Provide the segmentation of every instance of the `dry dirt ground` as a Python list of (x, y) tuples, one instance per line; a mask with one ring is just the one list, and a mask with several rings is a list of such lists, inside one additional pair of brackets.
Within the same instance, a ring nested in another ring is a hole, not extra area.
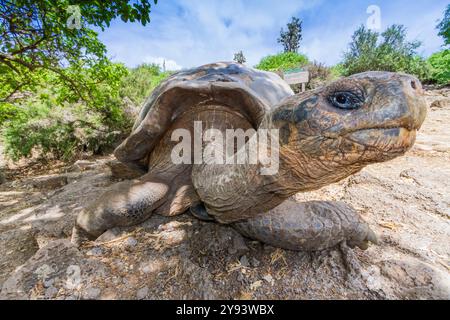
[(0, 299), (206, 299), (210, 298), (241, 299), (450, 299), (450, 89), (427, 91), (427, 99), (430, 105), (428, 116), (413, 148), (405, 156), (386, 163), (369, 166), (361, 172), (341, 182), (311, 193), (296, 195), (297, 200), (314, 199), (341, 200), (354, 206), (379, 235), (380, 243), (364, 251), (342, 247), (313, 253), (285, 251), (245, 239), (228, 227), (212, 223), (200, 222), (187, 214), (170, 218), (155, 216), (139, 226), (108, 231), (97, 240), (79, 249), (73, 247), (68, 241), (74, 218), (84, 205), (97, 198), (104, 189), (115, 182), (107, 165), (110, 157), (79, 161), (70, 167), (52, 164), (52, 169), (14, 166), (5, 169), (6, 180), (0, 188)]

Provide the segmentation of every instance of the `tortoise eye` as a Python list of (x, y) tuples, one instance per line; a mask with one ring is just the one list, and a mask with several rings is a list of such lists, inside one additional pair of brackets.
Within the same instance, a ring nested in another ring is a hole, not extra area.
[(338, 108), (343, 109), (355, 109), (360, 107), (363, 103), (363, 99), (355, 94), (351, 92), (336, 92), (332, 94), (331, 94), (329, 98), (330, 101), (332, 105)]

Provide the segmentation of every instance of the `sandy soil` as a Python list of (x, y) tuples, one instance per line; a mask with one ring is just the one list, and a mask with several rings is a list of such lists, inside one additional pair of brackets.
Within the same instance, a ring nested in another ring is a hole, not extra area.
[(430, 105), (429, 113), (413, 149), (405, 156), (386, 163), (369, 166), (358, 174), (315, 192), (295, 195), (298, 202), (306, 199), (341, 200), (354, 206), (379, 235), (380, 243), (364, 251), (342, 247), (312, 253), (285, 251), (243, 238), (232, 229), (218, 224), (201, 222), (187, 215), (170, 218), (155, 216), (139, 226), (108, 231), (97, 240), (79, 249), (73, 247), (68, 241), (74, 218), (85, 204), (95, 199), (102, 190), (115, 182), (106, 163), (110, 157), (81, 161), (70, 167), (59, 165), (52, 169), (29, 166), (11, 166), (5, 170), (7, 181), (0, 186), (0, 298), (21, 299), (202, 299), (206, 298), (249, 299), (450, 299), (450, 89), (427, 91), (427, 99)]

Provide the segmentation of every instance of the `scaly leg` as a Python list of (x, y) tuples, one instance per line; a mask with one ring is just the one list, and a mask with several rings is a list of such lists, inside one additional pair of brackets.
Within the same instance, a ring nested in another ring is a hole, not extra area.
[(369, 242), (377, 243), (376, 235), (352, 208), (342, 202), (320, 201), (314, 201), (299, 203), (290, 199), (268, 212), (247, 220), (233, 223), (232, 226), (239, 232), (245, 236), (274, 246), (292, 250), (302, 250), (309, 251), (320, 250), (335, 246), (344, 241), (351, 247), (357, 246), (362, 249), (367, 249)]
[(118, 183), (114, 185), (90, 205), (81, 211), (77, 218), (76, 223), (72, 235), (72, 242), (77, 245), (88, 239), (95, 239), (105, 231), (114, 227), (121, 226), (130, 226), (142, 222), (150, 217), (154, 209), (158, 207), (165, 199), (169, 188), (166, 183), (150, 174), (147, 174), (138, 179)]

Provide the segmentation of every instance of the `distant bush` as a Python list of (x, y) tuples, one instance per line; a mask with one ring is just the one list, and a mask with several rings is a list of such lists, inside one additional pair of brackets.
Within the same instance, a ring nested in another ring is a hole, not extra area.
[(159, 66), (154, 64), (141, 64), (135, 68), (131, 69), (128, 75), (123, 78), (121, 82), (121, 86), (119, 90), (120, 95), (122, 98), (127, 97), (134, 103), (138, 105), (142, 104), (147, 97), (148, 97), (155, 87), (157, 87), (161, 82), (163, 80), (169, 76), (172, 72), (168, 71), (162, 72)]
[(347, 72), (344, 67), (342, 63), (339, 63), (335, 65), (331, 67), (330, 66), (330, 71), (333, 79), (336, 79), (345, 75)]
[(431, 81), (441, 85), (450, 85), (450, 49), (447, 49), (440, 52), (435, 53), (429, 57), (428, 62), (431, 66)]
[(305, 55), (293, 52), (287, 52), (274, 55), (270, 55), (263, 58), (254, 68), (267, 71), (283, 71), (289, 69), (301, 67), (305, 66), (308, 62), (308, 58)]
[(400, 25), (392, 25), (381, 34), (367, 29), (363, 26), (356, 30), (352, 37), (352, 41), (349, 46), (349, 50), (345, 53), (342, 65), (342, 71), (346, 76), (357, 73), (368, 71), (380, 71), (403, 72), (416, 75), (420, 80), (426, 80), (430, 78), (430, 67), (426, 60), (421, 57), (417, 54), (417, 49), (421, 46), (421, 42), (408, 42), (406, 39), (406, 30), (404, 26)]
[[(121, 138), (127, 135), (133, 124), (138, 107), (151, 92), (171, 72), (161, 72), (159, 67), (155, 65), (142, 65), (129, 71), (121, 64), (112, 64), (99, 70), (93, 69), (77, 70), (84, 78), (85, 86), (92, 86), (90, 91), (89, 104), (84, 101), (78, 100), (67, 91), (65, 85), (61, 85), (51, 74), (41, 74), (40, 85), (34, 92), (20, 93), (9, 102), (0, 102), (0, 124), (6, 155), (15, 160), (36, 155), (43, 159), (51, 159), (72, 160), (82, 153), (95, 154), (100, 154), (111, 150)], [(92, 79), (102, 79), (96, 84)], [(93, 77), (94, 72), (98, 73)]]
[(101, 116), (88, 110), (82, 104), (59, 107), (31, 100), (15, 117), (4, 125), (2, 139), (5, 145), (5, 154), (13, 160), (29, 157), (36, 153), (42, 159), (52, 159), (71, 160), (83, 152), (94, 154), (98, 154), (108, 150), (121, 133), (104, 124)]
[(313, 62), (308, 64), (306, 67), (309, 73), (309, 81), (307, 85), (308, 89), (314, 89), (323, 85), (329, 82), (334, 79), (333, 72), (332, 74), (332, 69), (326, 66), (322, 63), (315, 61)]

